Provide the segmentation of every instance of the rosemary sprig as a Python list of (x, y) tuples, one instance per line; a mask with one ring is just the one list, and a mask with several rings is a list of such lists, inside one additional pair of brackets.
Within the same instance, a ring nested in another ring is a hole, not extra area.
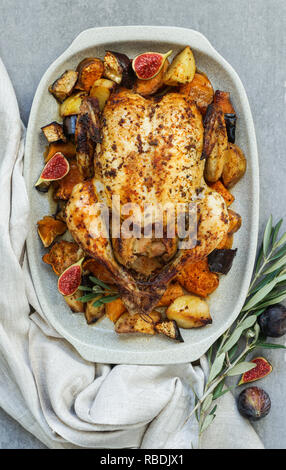
[(286, 346), (266, 342), (261, 334), (258, 322), (258, 318), (267, 307), (282, 301), (286, 298), (286, 232), (278, 239), (279, 231), (283, 222), (282, 218), (274, 227), (272, 223), (272, 216), (270, 216), (265, 229), (262, 243), (258, 255), (252, 281), (250, 285), (245, 303), (235, 324), (230, 327), (211, 347), (207, 353), (210, 370), (209, 375), (206, 381), (202, 397), (196, 397), (195, 405), (188, 419), (195, 413), (199, 422), (199, 432), (200, 436), (209, 426), (215, 418), (216, 406), (213, 402), (231, 389), (225, 387), (225, 379), (230, 376), (240, 375), (256, 366), (252, 362), (245, 361), (248, 354), (257, 348), (280, 349)]
[(102, 305), (113, 301), (120, 297), (118, 292), (113, 287), (109, 286), (97, 278), (93, 276), (89, 276), (90, 281), (95, 285), (92, 287), (83, 285), (79, 287), (79, 291), (80, 290), (87, 293), (81, 297), (76, 300), (84, 303), (88, 302), (93, 299), (95, 299), (95, 302), (93, 304), (94, 307), (98, 307)]

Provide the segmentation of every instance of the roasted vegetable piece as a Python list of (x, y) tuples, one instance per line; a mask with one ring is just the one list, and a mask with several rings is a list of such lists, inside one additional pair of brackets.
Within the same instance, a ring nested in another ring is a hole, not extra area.
[(227, 113), (228, 114), (224, 114), (228, 138), (228, 141), (231, 143), (235, 143), (235, 139), (236, 123), (237, 118), (235, 114), (231, 114)]
[(214, 273), (225, 274), (227, 274), (230, 270), (232, 266), (234, 258), (236, 255), (237, 249), (231, 250), (233, 249), (215, 249), (208, 257), (208, 262), (210, 271)]
[(104, 70), (104, 66), (102, 61), (98, 58), (87, 58), (80, 62), (77, 68), (78, 75), (78, 79), (77, 88), (89, 92), (94, 82), (100, 78), (103, 74)]
[(47, 264), (51, 265), (54, 271), (58, 276), (66, 270), (67, 268), (81, 259), (83, 255), (83, 252), (79, 246), (76, 243), (63, 240), (54, 244), (48, 253), (43, 256), (43, 261)]
[(244, 175), (246, 171), (247, 162), (245, 157), (241, 149), (237, 145), (229, 143), (228, 147), (228, 151), (226, 153), (226, 160), (223, 168), (222, 175), (223, 184), (228, 188), (233, 187)]
[(211, 104), (208, 108), (205, 116), (204, 123), (205, 130), (204, 137), (204, 142), (202, 158), (206, 158), (205, 171), (205, 179), (209, 182), (216, 182), (221, 177), (226, 159), (226, 152), (228, 148), (228, 142), (226, 128), (223, 113), (218, 106)]
[(228, 210), (229, 220), (229, 227), (228, 232), (231, 236), (232, 235), (237, 232), (240, 228), (242, 223), (242, 219), (240, 215), (236, 212), (232, 210)]
[(129, 89), (132, 88), (135, 78), (134, 73), (132, 69), (132, 63), (130, 59), (124, 54), (116, 52), (107, 51), (104, 58), (104, 77), (114, 81), (115, 83), (120, 84), (124, 87)]
[(153, 78), (160, 73), (162, 69), (167, 58), (172, 54), (172, 49), (165, 54), (154, 52), (147, 52), (139, 55), (133, 59), (132, 63), (132, 67), (138, 79), (145, 80), (149, 80)]
[(76, 292), (71, 295), (64, 296), (64, 299), (72, 311), (72, 312), (77, 313), (83, 313), (85, 310), (85, 304), (77, 300), (81, 295), (82, 294), (81, 291), (77, 290)]
[(90, 259), (86, 259), (83, 265), (83, 270), (88, 272), (105, 283), (110, 285), (114, 284), (114, 280), (111, 274), (105, 267), (105, 266), (98, 262), (94, 259), (92, 258), (88, 258)]
[(196, 263), (188, 263), (180, 272), (177, 276), (177, 280), (187, 291), (198, 295), (205, 298), (209, 295), (215, 290), (216, 290), (219, 284), (219, 277), (214, 273), (210, 272), (207, 259), (206, 258)]
[(87, 95), (83, 92), (79, 92), (69, 97), (61, 104), (60, 109), (60, 114), (62, 117), (79, 114), (83, 98)]
[(85, 178), (92, 177), (94, 172), (94, 166), (93, 162), (95, 149), (97, 144), (101, 140), (100, 133), (99, 108), (97, 99), (92, 97), (85, 97), (82, 102), (80, 109), (80, 113), (77, 120), (75, 138), (77, 155), (76, 155), (78, 166), (82, 174)]
[(102, 111), (105, 105), (111, 94), (114, 90), (116, 85), (113, 81), (106, 79), (100, 79), (96, 81), (95, 81), (92, 87), (90, 92), (90, 96), (95, 98), (98, 100), (99, 106), (100, 111)]
[(86, 303), (85, 313), (85, 317), (87, 322), (89, 325), (97, 322), (99, 319), (103, 317), (105, 313), (105, 309), (103, 304), (99, 306), (95, 307), (93, 305), (97, 299), (95, 298)]
[(183, 85), (179, 88), (180, 93), (185, 94), (191, 97), (195, 102), (197, 106), (203, 115), (205, 115), (208, 106), (212, 103), (214, 94), (213, 88), (207, 76), (201, 73), (195, 73), (193, 80), (187, 84)]
[(120, 298), (106, 304), (105, 305), (105, 312), (107, 317), (114, 323), (116, 323), (120, 316), (125, 312), (126, 312), (126, 308), (121, 299)]
[(65, 100), (68, 96), (70, 96), (73, 90), (78, 78), (78, 73), (75, 71), (71, 70), (67, 70), (49, 87), (49, 91), (57, 100), (61, 102)]
[(65, 214), (66, 202), (64, 201), (58, 201), (57, 204), (56, 211), (54, 215), (53, 216), (55, 219), (63, 222), (66, 223), (66, 212)]
[(174, 282), (170, 283), (165, 292), (163, 296), (160, 300), (157, 306), (168, 306), (178, 297), (183, 296), (184, 292), (181, 286), (178, 282)]
[(166, 321), (161, 321), (155, 324), (155, 331), (160, 334), (162, 334), (172, 339), (180, 342), (184, 342), (176, 322), (173, 320), (164, 320)]
[(227, 189), (219, 179), (218, 181), (212, 184), (209, 184), (209, 187), (218, 192), (224, 199), (226, 203), (227, 207), (228, 207), (234, 202), (235, 198)]
[(152, 335), (155, 335), (156, 331), (155, 330), (155, 324), (161, 320), (161, 316), (159, 312), (153, 311), (155, 312), (151, 312), (149, 316), (146, 315), (142, 316), (138, 314), (123, 313), (119, 318), (115, 324), (115, 331), (118, 333), (140, 333)]
[(64, 117), (63, 123), (63, 127), (65, 135), (69, 138), (74, 140), (75, 134), (77, 118), (77, 115), (71, 115), (69, 116)]
[(235, 111), (231, 103), (230, 98), (230, 94), (231, 93), (218, 90), (216, 90), (214, 97), (214, 104), (215, 104), (221, 109), (224, 114), (235, 114)]
[(164, 76), (164, 84), (172, 86), (176, 86), (190, 82), (193, 80), (196, 70), (196, 66), (194, 57), (191, 49), (188, 45), (183, 51), (177, 54)]
[(204, 300), (198, 297), (191, 295), (184, 295), (184, 296), (177, 298), (168, 308), (166, 312), (167, 318), (170, 320), (175, 320), (178, 326), (185, 329), (196, 328), (204, 326), (208, 324), (212, 323), (208, 305)]
[(66, 142), (66, 137), (64, 133), (62, 125), (56, 122), (53, 122), (49, 124), (41, 128), (41, 129), (47, 140), (50, 143), (61, 141)]
[(37, 222), (38, 229), (38, 233), (44, 246), (45, 247), (49, 247), (55, 239), (58, 236), (64, 234), (67, 229), (66, 224), (61, 221), (57, 220), (50, 216), (45, 216), (44, 218)]
[(75, 185), (83, 181), (83, 176), (81, 172), (78, 167), (77, 160), (70, 160), (70, 169), (67, 175), (62, 179), (53, 183), (54, 190), (53, 195), (54, 200), (68, 200), (70, 197), (73, 189)]
[(149, 80), (143, 80), (137, 79), (134, 86), (134, 91), (141, 95), (145, 97), (146, 96), (151, 95), (157, 92), (164, 84), (163, 80), (164, 74), (168, 68), (169, 64), (169, 60), (166, 60), (163, 67), (159, 73), (159, 74)]
[(56, 143), (51, 143), (48, 147), (48, 148), (44, 154), (44, 159), (46, 164), (56, 153), (61, 152), (67, 159), (75, 157), (76, 153), (76, 149), (74, 144), (70, 142), (65, 143), (63, 142), (58, 142)]

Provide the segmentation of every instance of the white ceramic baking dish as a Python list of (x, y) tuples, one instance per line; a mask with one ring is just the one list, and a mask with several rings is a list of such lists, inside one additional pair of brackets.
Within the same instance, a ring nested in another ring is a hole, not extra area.
[[(42, 78), (35, 95), (31, 111), (27, 133), (25, 156), (25, 177), (31, 206), (30, 229), (27, 243), (28, 257), (34, 284), (40, 304), (48, 320), (56, 330), (72, 344), (86, 360), (107, 363), (158, 364), (181, 363), (198, 359), (237, 317), (245, 299), (254, 264), (258, 229), (259, 197), (259, 172), (255, 132), (251, 113), (245, 90), (237, 74), (202, 34), (192, 30), (172, 27), (136, 26), (89, 29), (81, 33), (64, 53), (51, 65)], [(237, 132), (237, 143), (244, 150), (248, 163), (247, 174), (233, 189), (236, 200), (232, 208), (241, 214), (243, 223), (241, 229), (235, 236), (234, 246), (239, 250), (230, 273), (221, 279), (219, 287), (209, 300), (213, 324), (204, 328), (191, 330), (181, 330), (185, 343), (179, 344), (160, 336), (148, 337), (132, 335), (116, 335), (110, 321), (105, 319), (92, 326), (87, 325), (82, 314), (72, 314), (57, 290), (57, 280), (50, 267), (44, 264), (41, 259), (45, 251), (36, 232), (36, 221), (51, 212), (50, 202), (46, 196), (39, 193), (33, 188), (43, 166), (43, 153), (46, 143), (39, 129), (49, 122), (59, 119), (57, 103), (48, 92), (48, 87), (65, 69), (74, 68), (84, 57), (95, 56), (103, 57), (106, 49), (123, 52), (132, 57), (140, 53), (151, 50), (165, 52), (171, 48), (175, 53), (188, 44), (193, 49), (198, 68), (208, 75), (215, 89), (219, 89), (231, 92), (231, 98), (238, 115)]]

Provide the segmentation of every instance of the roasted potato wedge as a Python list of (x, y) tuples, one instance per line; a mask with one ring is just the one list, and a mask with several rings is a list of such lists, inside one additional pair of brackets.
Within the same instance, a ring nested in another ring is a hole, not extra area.
[(164, 75), (164, 84), (171, 86), (176, 86), (184, 84), (193, 80), (196, 70), (196, 66), (194, 57), (191, 49), (188, 45), (184, 50), (178, 53), (167, 70)]
[(105, 312), (105, 308), (103, 304), (97, 307), (94, 307), (93, 303), (94, 304), (96, 300), (96, 298), (91, 300), (86, 303), (85, 313), (85, 317), (87, 322), (89, 325), (97, 322), (100, 318), (104, 316)]
[(120, 298), (106, 304), (105, 307), (105, 312), (107, 317), (114, 323), (116, 323), (120, 316), (125, 312), (126, 312), (126, 308), (121, 299)]
[(101, 112), (102, 111), (112, 92), (115, 88), (115, 84), (113, 81), (106, 79), (100, 79), (95, 82), (94, 83), (92, 87), (90, 92), (90, 96), (97, 98), (99, 104), (99, 108)]
[(164, 84), (163, 79), (164, 75), (168, 68), (169, 64), (169, 62), (167, 58), (160, 72), (154, 77), (148, 80), (146, 80), (136, 79), (136, 81), (134, 87), (134, 91), (139, 94), (145, 97), (146, 96), (152, 95), (156, 93)]
[(232, 188), (244, 175), (246, 171), (247, 163), (245, 156), (241, 149), (235, 144), (229, 143), (228, 148), (226, 159), (223, 169), (222, 174), (222, 180), (224, 185), (228, 188)]
[(220, 180), (210, 185), (209, 186), (209, 187), (218, 192), (224, 199), (226, 203), (227, 207), (228, 207), (234, 202), (235, 198), (227, 189)]
[(83, 98), (87, 94), (83, 92), (79, 92), (69, 97), (61, 104), (60, 109), (60, 114), (63, 118), (64, 117), (72, 115), (76, 115), (79, 114)]
[(146, 315), (142, 316), (138, 314), (123, 313), (119, 318), (115, 324), (115, 331), (118, 333), (140, 333), (152, 335), (156, 334), (155, 328), (155, 324), (161, 320), (161, 316), (159, 312), (153, 311), (155, 312), (151, 312), (149, 316)]
[(196, 328), (204, 326), (208, 324), (212, 323), (208, 304), (202, 299), (196, 296), (190, 295), (185, 295), (178, 298), (168, 307), (166, 314), (169, 320), (175, 320), (179, 327), (187, 329), (192, 328)]
[(212, 103), (214, 95), (214, 91), (210, 81), (207, 76), (201, 73), (195, 73), (193, 80), (180, 87), (179, 92), (187, 95), (192, 98), (203, 115), (205, 115), (208, 106)]
[(81, 172), (78, 167), (77, 161), (75, 160), (70, 160), (69, 165), (70, 163), (70, 169), (68, 174), (63, 178), (61, 180), (55, 181), (52, 184), (54, 189), (53, 196), (54, 200), (65, 200), (67, 201), (70, 197), (73, 189), (75, 185), (83, 181), (83, 176)]
[(98, 58), (87, 58), (80, 62), (77, 68), (78, 75), (78, 79), (77, 88), (89, 92), (93, 84), (96, 80), (100, 79), (103, 74), (104, 70), (104, 65), (102, 61)]
[(212, 104), (208, 107), (204, 121), (205, 132), (204, 135), (204, 142), (202, 158), (206, 158), (205, 171), (205, 178), (207, 181), (212, 183), (218, 181), (222, 174), (226, 159), (226, 155), (228, 147), (228, 140), (224, 116), (223, 112), (216, 105)]
[(182, 296), (184, 293), (183, 289), (179, 283), (177, 282), (173, 282), (171, 283), (170, 283), (165, 292), (163, 296), (160, 300), (157, 306), (159, 307), (164, 306), (168, 306), (178, 297)]
[(59, 102), (63, 102), (68, 96), (70, 96), (74, 88), (78, 78), (78, 73), (75, 71), (71, 70), (67, 70), (49, 87), (49, 91)]
[(155, 324), (155, 330), (158, 334), (162, 334), (172, 339), (180, 342), (184, 342), (177, 324), (176, 321), (172, 320), (165, 320), (159, 322)]
[(66, 142), (66, 137), (63, 130), (63, 126), (57, 122), (53, 122), (41, 128), (42, 131), (46, 138), (49, 143), (52, 143), (60, 141)]
[(48, 148), (44, 154), (44, 159), (46, 164), (57, 152), (63, 153), (64, 156), (69, 159), (75, 157), (76, 153), (76, 149), (74, 144), (70, 142), (66, 142), (66, 143), (62, 142), (59, 142), (55, 143), (51, 143), (48, 147)]
[(84, 303), (81, 302), (77, 300), (77, 299), (81, 297), (82, 294), (81, 291), (77, 290), (74, 294), (68, 296), (64, 296), (64, 299), (68, 305), (74, 313), (82, 313), (85, 311), (85, 307)]
[(80, 260), (83, 256), (83, 250), (75, 243), (62, 240), (53, 245), (49, 252), (44, 255), (42, 259), (47, 264), (51, 265), (54, 271), (58, 276), (62, 274), (68, 267)]
[(210, 272), (207, 260), (206, 258), (196, 263), (187, 263), (177, 276), (176, 279), (187, 291), (205, 298), (206, 297), (216, 290), (219, 284), (219, 277), (215, 274)]
[(45, 216), (44, 218), (37, 222), (39, 236), (43, 244), (46, 248), (50, 246), (53, 242), (57, 236), (63, 235), (67, 231), (67, 227), (65, 223), (50, 216)]

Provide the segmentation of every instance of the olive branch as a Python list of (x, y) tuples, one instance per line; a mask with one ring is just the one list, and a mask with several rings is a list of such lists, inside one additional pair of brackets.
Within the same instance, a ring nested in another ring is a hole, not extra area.
[(245, 303), (235, 324), (230, 327), (211, 347), (207, 352), (207, 357), (210, 369), (204, 388), (203, 393), (200, 399), (195, 393), (195, 406), (186, 421), (195, 413), (199, 424), (199, 436), (205, 431), (215, 419), (217, 406), (214, 402), (220, 397), (231, 390), (231, 388), (225, 388), (226, 377), (240, 375), (256, 367), (255, 363), (246, 361), (246, 356), (256, 348), (285, 349), (283, 345), (266, 342), (266, 338), (262, 336), (257, 318), (270, 306), (283, 301), (286, 297), (286, 232), (278, 239), (279, 231), (283, 222), (283, 218), (273, 227), (272, 222), (272, 216), (270, 216), (266, 225), (262, 243), (259, 250), (252, 281), (249, 288)]
[(89, 276), (89, 280), (94, 284), (92, 287), (83, 285), (79, 286), (79, 290), (86, 292), (90, 292), (77, 299), (79, 301), (85, 303), (91, 300), (95, 299), (95, 302), (93, 303), (93, 307), (99, 307), (104, 304), (114, 301), (120, 297), (119, 293), (113, 287), (109, 286), (102, 281), (97, 278), (93, 276)]

